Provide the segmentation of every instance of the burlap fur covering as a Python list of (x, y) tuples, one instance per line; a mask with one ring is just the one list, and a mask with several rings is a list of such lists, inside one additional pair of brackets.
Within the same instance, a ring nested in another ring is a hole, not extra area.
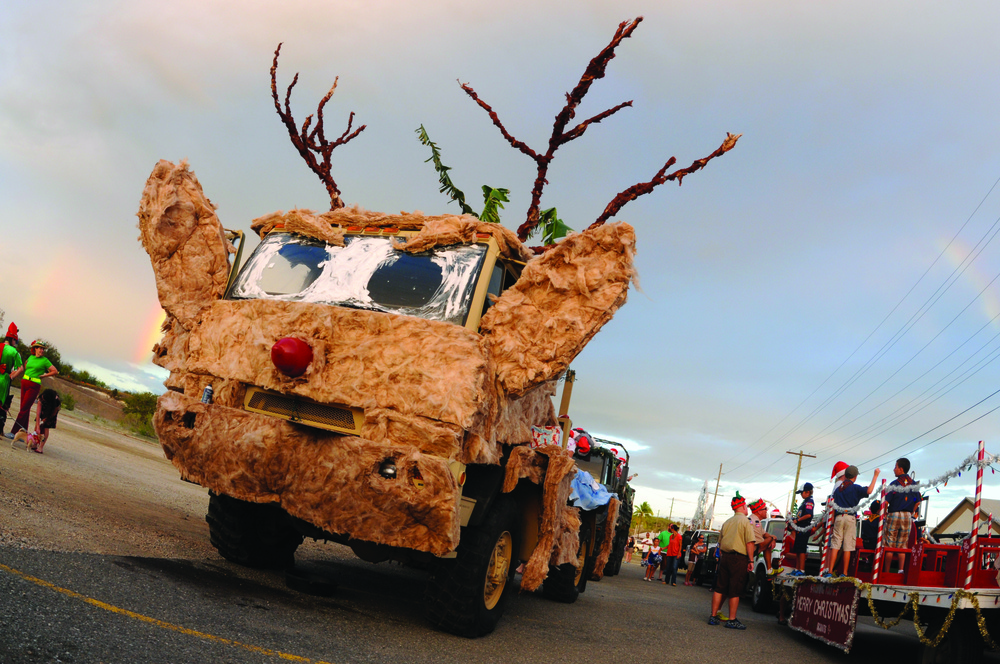
[[(443, 554), (458, 544), (458, 494), (447, 462), (499, 464), (503, 445), (522, 445), (531, 439), (531, 425), (555, 425), (555, 380), (623, 302), (633, 273), (634, 233), (626, 223), (611, 224), (567, 238), (537, 258), (506, 228), (461, 215), (383, 214), (352, 207), (318, 215), (305, 209), (255, 219), (253, 229), (263, 235), (281, 223), (285, 230), (340, 245), (346, 226), (391, 227), (418, 232), (397, 242), (402, 250), (418, 252), (491, 234), (505, 257), (527, 263), (518, 282), (496, 299), (477, 333), (455, 325), (407, 316), (280, 300), (223, 301), (232, 250), (213, 207), (188, 164), (157, 163), (144, 189), (138, 215), (141, 242), (152, 260), (159, 299), (167, 314), (163, 338), (154, 348), (154, 362), (172, 372), (165, 384), (172, 391), (161, 398), (155, 421), (164, 449), (185, 478), (242, 500), (279, 503), (290, 513), (323, 529), (378, 543)], [(525, 588), (542, 583), (549, 564), (575, 561), (579, 524), (577, 509), (566, 506), (573, 460), (564, 455), (516, 447), (511, 457), (528, 479), (543, 487), (543, 541), (529, 560)], [(364, 410), (361, 437), (341, 436), (241, 410), (247, 385)], [(289, 335), (308, 341), (314, 356), (304, 375), (293, 379), (277, 372), (269, 357), (272, 344)], [(421, 491), (407, 481), (386, 481), (373, 471), (388, 455), (419, 471), (426, 484)], [(215, 389), (215, 403), (207, 407), (196, 401), (207, 384)], [(545, 458), (544, 468), (531, 469), (528, 458)]]
[(365, 210), (356, 205), (318, 214), (309, 209), (297, 209), (287, 212), (275, 212), (253, 220), (251, 227), (262, 239), (269, 233), (279, 227), (286, 231), (321, 240), (336, 246), (344, 246), (344, 230), (350, 227), (371, 228), (395, 228), (402, 231), (420, 231), (408, 239), (401, 239), (397, 246), (404, 251), (415, 253), (428, 251), (436, 247), (473, 242), (478, 234), (489, 234), (497, 241), (502, 255), (523, 262), (530, 260), (535, 255), (521, 243), (514, 232), (499, 224), (484, 222), (469, 215), (451, 215), (425, 216), (418, 212), (402, 212), (393, 215)]
[(481, 321), (481, 332), (490, 345), (504, 391), (519, 395), (535, 384), (554, 378), (564, 371), (588, 342), (625, 302), (630, 281), (634, 275), (633, 261), (635, 241), (633, 228), (626, 223), (614, 223), (567, 237), (553, 249), (527, 264), (515, 285), (503, 293)]
[(576, 565), (580, 542), (579, 537), (580, 521), (579, 508), (568, 506), (568, 500), (576, 467), (571, 452), (556, 446), (545, 446), (533, 449), (525, 446), (513, 448), (508, 460), (503, 487), (504, 492), (512, 492), (522, 478), (542, 486), (542, 505), (538, 544), (525, 565), (521, 581), (521, 590), (530, 592), (538, 588), (547, 576), (550, 567), (570, 563)]
[(619, 498), (612, 496), (607, 506), (607, 514), (602, 535), (601, 546), (596, 559), (593, 575), (594, 579), (599, 580), (604, 577), (604, 569), (610, 557), (611, 552), (613, 548), (619, 508), (621, 504)]
[(164, 159), (156, 164), (145, 186), (138, 211), (140, 239), (153, 264), (159, 301), (167, 314), (177, 320), (184, 329), (190, 329), (199, 312), (211, 301), (223, 296), (230, 269), (228, 258), (235, 250), (226, 239), (213, 204), (204, 194), (200, 184), (184, 161), (177, 167)]
[[(212, 404), (172, 391), (160, 396), (154, 424), (167, 458), (180, 470), (182, 477), (220, 493), (254, 503), (278, 502), (285, 511), (332, 533), (344, 533), (358, 539), (443, 555), (453, 550), (459, 543), (458, 486), (444, 458), (421, 453), (409, 445), (394, 445), (293, 425), (278, 419)], [(393, 459), (398, 470), (396, 479), (384, 479), (377, 471), (385, 459)], [(422, 479), (423, 487), (415, 486), (413, 479)]]

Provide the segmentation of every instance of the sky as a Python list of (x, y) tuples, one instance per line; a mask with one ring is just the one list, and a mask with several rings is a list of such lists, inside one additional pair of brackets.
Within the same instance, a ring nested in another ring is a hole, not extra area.
[[(437, 191), (437, 178), (414, 132), (422, 123), (442, 151), (456, 185), (473, 195), (485, 184), (512, 190), (502, 220), (511, 229), (523, 222), (535, 173), (532, 161), (508, 145), (487, 117), (458, 87), (470, 83), (516, 137), (542, 150), (567, 93), (622, 20), (645, 17), (577, 111), (582, 119), (629, 99), (635, 103), (557, 151), (542, 200), (573, 228), (584, 229), (619, 191), (652, 177), (671, 155), (683, 166), (714, 151), (729, 132), (743, 134), (736, 148), (677, 186), (669, 183), (623, 208), (617, 217), (636, 227), (638, 282), (627, 303), (578, 357), (571, 412), (575, 425), (628, 446), (638, 496), (662, 515), (690, 518), (705, 482), (712, 493), (722, 464), (717, 513), (723, 515), (734, 491), (786, 507), (795, 479), (796, 450), (806, 452), (801, 477), (827, 496), (833, 463), (856, 463), (866, 484), (877, 466), (891, 479), (895, 456), (908, 454), (918, 480), (952, 471), (984, 439), (989, 452), (1000, 452), (996, 354), (1000, 349), (1000, 243), (991, 242), (1000, 211), (1000, 134), (997, 123), (1000, 6), (989, 2), (814, 2), (517, 1), (494, 3), (287, 0), (283, 2), (0, 1), (0, 228), (7, 257), (0, 265), (0, 307), (26, 338), (47, 337), (71, 363), (123, 388), (162, 391), (163, 373), (149, 363), (161, 316), (148, 259), (137, 240), (136, 212), (145, 181), (158, 159), (188, 159), (225, 226), (248, 231), (251, 219), (277, 210), (328, 208), (326, 192), (292, 147), (270, 99), (269, 68), (277, 43), (283, 43), (277, 78), (282, 89), (299, 73), (291, 104), (300, 123), (339, 76), (325, 115), (329, 135), (338, 135), (352, 111), (367, 130), (333, 154), (333, 173), (346, 201), (374, 210), (443, 213), (458, 209)], [(930, 496), (932, 524), (973, 489), (970, 472)], [(1000, 498), (1000, 485), (988, 469), (985, 496)]]

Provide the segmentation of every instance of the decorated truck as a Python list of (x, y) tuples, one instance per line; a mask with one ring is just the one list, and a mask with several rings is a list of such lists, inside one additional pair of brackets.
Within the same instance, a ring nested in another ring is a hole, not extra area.
[(858, 508), (838, 508), (829, 497), (824, 511), (806, 529), (821, 533), (820, 565), (806, 565), (805, 574), (794, 574), (789, 571), (795, 561), (790, 546), (794, 539), (794, 523), (789, 519), (783, 561), (787, 571), (773, 578), (773, 586), (780, 622), (848, 653), (852, 647), (858, 616), (869, 615), (883, 630), (893, 628), (905, 620), (911, 623), (921, 644), (920, 661), (965, 664), (983, 661), (986, 649), (998, 650), (997, 636), (1000, 632), (1000, 538), (993, 533), (994, 514), (987, 518), (981, 509), (985, 468), (992, 469), (1000, 460), (1000, 455), (987, 454), (984, 442), (979, 440), (977, 451), (969, 455), (955, 468), (929, 480), (894, 486), (882, 481), (879, 514), (888, 514), (888, 497), (894, 492), (909, 492), (924, 496), (966, 473), (967, 479), (975, 470), (975, 497), (970, 532), (954, 533), (952, 543), (938, 542), (914, 522), (902, 547), (890, 547), (885, 519), (879, 521), (876, 540), (867, 544), (858, 532), (855, 550), (850, 557), (845, 575), (818, 574), (820, 569), (829, 569), (833, 550), (830, 539), (836, 514), (850, 514), (857, 518)]
[[(635, 490), (630, 485), (629, 453), (621, 443), (597, 437), (592, 437), (595, 444), (582, 463), (578, 460), (578, 466), (587, 470), (615, 497), (618, 504), (617, 517), (609, 510), (598, 511), (596, 518), (597, 531), (601, 538), (598, 544), (599, 550), (608, 542), (609, 553), (604, 568), (593, 570), (592, 579), (599, 580), (604, 576), (616, 576), (620, 571), (629, 537)], [(613, 526), (609, 526), (607, 520), (610, 516)], [(611, 539), (604, 538), (605, 532)]]
[[(170, 371), (153, 420), (161, 445), (183, 479), (209, 488), (208, 522), (212, 544), (230, 561), (257, 567), (288, 567), (304, 536), (344, 543), (365, 561), (398, 560), (430, 572), (425, 595), (426, 615), (439, 628), (470, 637), (492, 632), (512, 591), (515, 570), (523, 563), (520, 589), (572, 602), (585, 585), (587, 568), (604, 567), (611, 547), (594, 548), (598, 538), (596, 516), (569, 503), (576, 462), (565, 444), (532, 446), (532, 428), (558, 425), (552, 398), (570, 363), (624, 302), (633, 276), (634, 232), (626, 222), (605, 223), (620, 207), (645, 191), (623, 191), (590, 228), (533, 249), (524, 242), (545, 215), (539, 213), (540, 183), (519, 234), (472, 215), (383, 214), (344, 204), (330, 172), (330, 152), (365, 129), (348, 130), (336, 141), (325, 140), (322, 114), (333, 88), (299, 131), (291, 116), (289, 87), (282, 107), (276, 88), (277, 50), (271, 70), (273, 101), (297, 149), (328, 189), (332, 209), (322, 213), (299, 209), (265, 215), (250, 223), (261, 242), (242, 266), (213, 206), (187, 163), (158, 162), (145, 185), (138, 214), (141, 241), (152, 262), (159, 300), (166, 313), (162, 340), (153, 348), (154, 362)], [(566, 130), (577, 104), (614, 55), (614, 48), (638, 26), (638, 20), (621, 24), (611, 44), (593, 61), (556, 121), (547, 158), (538, 163), (541, 183), (554, 147), (580, 135), (593, 118)], [(732, 134), (716, 153), (667, 175), (665, 166), (650, 187), (686, 176), (736, 144)], [(462, 86), (483, 107), (469, 86)]]

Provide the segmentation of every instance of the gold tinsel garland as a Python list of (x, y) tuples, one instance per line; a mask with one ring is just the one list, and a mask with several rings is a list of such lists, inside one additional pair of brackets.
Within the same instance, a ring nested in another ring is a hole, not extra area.
[[(876, 611), (872, 594), (872, 584), (862, 582), (852, 576), (846, 578), (832, 579), (825, 583), (852, 583), (857, 588), (865, 592), (870, 612), (877, 625), (884, 629), (889, 629), (899, 624), (904, 619), (908, 609), (912, 609), (914, 626), (919, 640), (924, 645), (932, 648), (937, 647), (946, 635), (950, 628), (957, 610), (958, 604), (964, 597), (970, 600), (976, 613), (977, 625), (981, 636), (988, 647), (996, 650), (999, 646), (993, 640), (986, 628), (985, 619), (982, 614), (977, 594), (957, 588), (952, 594), (951, 605), (943, 623), (933, 639), (928, 638), (919, 623), (919, 613), (920, 595), (916, 591), (909, 593), (909, 598), (896, 618), (887, 623)], [(781, 584), (782, 594), (787, 602), (793, 600), (792, 590), (807, 581), (815, 582), (812, 578), (797, 578), (790, 586), (785, 584)], [(772, 587), (776, 581), (772, 579)]]

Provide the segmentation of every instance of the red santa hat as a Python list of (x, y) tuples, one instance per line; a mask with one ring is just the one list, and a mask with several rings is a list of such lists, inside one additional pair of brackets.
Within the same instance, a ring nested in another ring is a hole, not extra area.
[(844, 477), (844, 475), (849, 466), (846, 462), (839, 461), (834, 465), (831, 477), (831, 479), (837, 482), (841, 481)]
[(575, 443), (575, 451), (582, 455), (586, 455), (591, 451), (592, 445), (592, 441), (591, 437), (586, 431), (578, 427), (570, 430), (570, 438), (572, 438)]
[(6, 333), (6, 337), (13, 339), (15, 343), (19, 340), (18, 333), (18, 329), (16, 325), (12, 322), (11, 322)]

